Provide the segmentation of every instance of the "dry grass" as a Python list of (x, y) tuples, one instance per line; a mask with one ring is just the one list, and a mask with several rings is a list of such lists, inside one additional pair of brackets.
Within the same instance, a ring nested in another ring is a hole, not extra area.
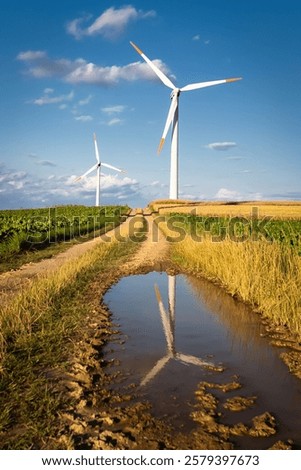
[(100, 244), (99, 245), (75, 260), (66, 263), (56, 271), (52, 273), (31, 281), (30, 285), (21, 290), (11, 301), (2, 306), (0, 316), (0, 359), (5, 351), (5, 345), (7, 337), (11, 339), (23, 335), (29, 335), (34, 327), (43, 317), (47, 313), (52, 300), (68, 285), (74, 281), (79, 273), (95, 263), (100, 257), (104, 257), (113, 249), (116, 242)]
[(300, 296), (301, 286), (301, 260), (292, 249), (277, 243), (268, 243), (264, 241), (237, 243), (227, 240), (220, 243), (214, 243), (209, 240), (199, 243), (187, 238), (183, 241), (174, 245), (174, 253), (178, 261), (211, 279), (224, 285), (231, 295), (236, 295), (244, 301), (249, 303), (277, 325), (286, 325), (293, 332), (301, 334), (301, 300)]
[(235, 203), (237, 202), (195, 202), (180, 200), (175, 201), (169, 200), (157, 200), (150, 203), (152, 210), (161, 213), (159, 214), (179, 213), (206, 216), (237, 217), (235, 216), (250, 217), (252, 214), (253, 207), (258, 209), (258, 217), (262, 218), (267, 216), (282, 220), (301, 219), (301, 202), (295, 201), (252, 201)]
[[(175, 260), (179, 265), (192, 272), (197, 273), (223, 286), (232, 296), (236, 296), (243, 301), (248, 303), (265, 317), (269, 318), (274, 324), (287, 326), (291, 332), (301, 336), (301, 258), (296, 251), (289, 246), (275, 242), (268, 242), (264, 240), (239, 242), (232, 241), (228, 238), (220, 242), (214, 242), (211, 237), (204, 237), (202, 241), (194, 241), (188, 233), (183, 240), (172, 244), (172, 253)], [(159, 223), (166, 236), (174, 237), (174, 233), (168, 229), (166, 223)]]
[(76, 280), (77, 276), (101, 260), (114, 259), (117, 255), (119, 244), (125, 244), (129, 241), (129, 236), (133, 241), (136, 233), (138, 235), (144, 225), (143, 218), (136, 216), (135, 220), (135, 224), (129, 225), (128, 221), (124, 224), (118, 227), (115, 231), (103, 236), (106, 242), (98, 244), (93, 248), (72, 260), (67, 261), (60, 267), (54, 271), (46, 274), (39, 278), (34, 278), (26, 286), (21, 289), (19, 293), (2, 305), (0, 313), (0, 365), (5, 353), (7, 340), (11, 342), (17, 338), (29, 336), (37, 324), (43, 321), (43, 317), (49, 315), (49, 309), (53, 300), (61, 294), (65, 287), (69, 285)]

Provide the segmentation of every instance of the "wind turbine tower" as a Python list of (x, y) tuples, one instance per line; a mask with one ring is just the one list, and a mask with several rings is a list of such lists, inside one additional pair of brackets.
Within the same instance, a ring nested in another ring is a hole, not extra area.
[(101, 172), (101, 168), (102, 166), (108, 168), (115, 170), (115, 171), (125, 173), (125, 171), (106, 163), (101, 162), (100, 160), (97, 142), (95, 132), (93, 136), (94, 139), (95, 155), (97, 163), (94, 165), (86, 172), (82, 175), (75, 179), (74, 182), (76, 182), (85, 177), (89, 174), (95, 170), (96, 170), (96, 198), (95, 205), (96, 207), (100, 206), (100, 177), (104, 176)]

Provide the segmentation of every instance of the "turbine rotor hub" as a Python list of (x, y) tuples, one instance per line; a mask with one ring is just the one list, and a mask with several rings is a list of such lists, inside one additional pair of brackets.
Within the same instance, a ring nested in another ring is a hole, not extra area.
[(181, 92), (182, 91), (178, 88), (174, 89), (173, 89), (170, 96), (171, 98), (172, 100), (174, 96), (179, 96)]

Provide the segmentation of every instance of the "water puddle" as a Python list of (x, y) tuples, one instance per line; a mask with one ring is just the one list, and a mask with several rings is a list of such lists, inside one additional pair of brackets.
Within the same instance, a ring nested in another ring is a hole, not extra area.
[[(242, 388), (226, 392), (220, 389), (210, 389), (210, 393), (217, 397), (221, 423), (231, 427), (238, 423), (246, 423), (249, 427), (253, 417), (268, 412), (276, 418), (277, 433), (268, 437), (232, 437), (236, 448), (251, 449), (266, 449), (278, 441), (293, 440), (296, 448), (301, 448), (301, 381), (291, 375), (279, 356), (282, 349), (271, 346), (267, 338), (261, 336), (264, 332), (258, 317), (245, 306), (209, 282), (184, 275), (170, 276), (165, 273), (153, 272), (145, 275), (137, 275), (124, 278), (107, 292), (104, 300), (113, 315), (113, 322), (119, 324), (123, 341), (113, 346), (114, 350), (106, 350), (106, 355), (118, 359), (126, 378), (121, 386), (135, 384), (140, 396), (151, 403), (154, 416), (163, 418), (179, 431), (188, 432), (198, 426), (191, 415), (197, 408), (196, 390), (201, 382), (220, 384), (239, 383)], [(239, 396), (251, 398), (249, 406), (236, 411), (224, 405)]]

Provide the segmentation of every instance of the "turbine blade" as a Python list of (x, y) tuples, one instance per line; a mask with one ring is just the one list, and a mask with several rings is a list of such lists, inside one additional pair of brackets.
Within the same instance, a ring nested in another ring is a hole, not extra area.
[(96, 138), (96, 134), (94, 132), (93, 136), (94, 140), (95, 152), (96, 159), (98, 163), (100, 163), (100, 159), (99, 154), (97, 142)]
[(131, 41), (129, 42), (132, 46), (138, 53), (148, 64), (160, 79), (166, 86), (172, 89), (176, 88), (174, 84), (171, 81), (155, 64), (142, 52), (140, 48)]
[(160, 154), (161, 151), (164, 145), (166, 136), (173, 121), (174, 116), (177, 106), (177, 96), (175, 93), (172, 99), (167, 118), (163, 133), (158, 147), (157, 153)]
[(195, 83), (187, 85), (180, 89), (182, 91), (188, 91), (197, 89), (202, 88), (208, 87), (221, 84), (226, 83), (234, 82), (242, 79), (241, 77), (239, 78), (233, 78), (218, 80), (206, 82)]
[(114, 170), (120, 172), (125, 173), (125, 171), (116, 167), (113, 166), (106, 163), (101, 163), (101, 166), (103, 166)]
[(155, 365), (150, 371), (144, 378), (141, 382), (140, 386), (145, 386), (148, 382), (154, 379), (156, 375), (160, 372), (171, 358), (172, 356), (168, 354), (169, 355), (164, 356), (163, 358), (159, 359)]
[(89, 174), (93, 171), (97, 169), (98, 168), (98, 164), (96, 164), (92, 167), (86, 172), (82, 175), (75, 179), (74, 182), (76, 182), (83, 178)]
[(171, 327), (170, 320), (170, 319), (165, 309), (159, 289), (157, 285), (155, 283), (155, 287), (154, 285), (158, 306), (161, 318), (163, 329), (169, 351), (172, 354), (174, 342), (174, 339)]
[(176, 353), (176, 358), (185, 364), (192, 364), (197, 366), (206, 367), (214, 367), (214, 364), (210, 362), (206, 361), (191, 355), (181, 354), (183, 353)]

